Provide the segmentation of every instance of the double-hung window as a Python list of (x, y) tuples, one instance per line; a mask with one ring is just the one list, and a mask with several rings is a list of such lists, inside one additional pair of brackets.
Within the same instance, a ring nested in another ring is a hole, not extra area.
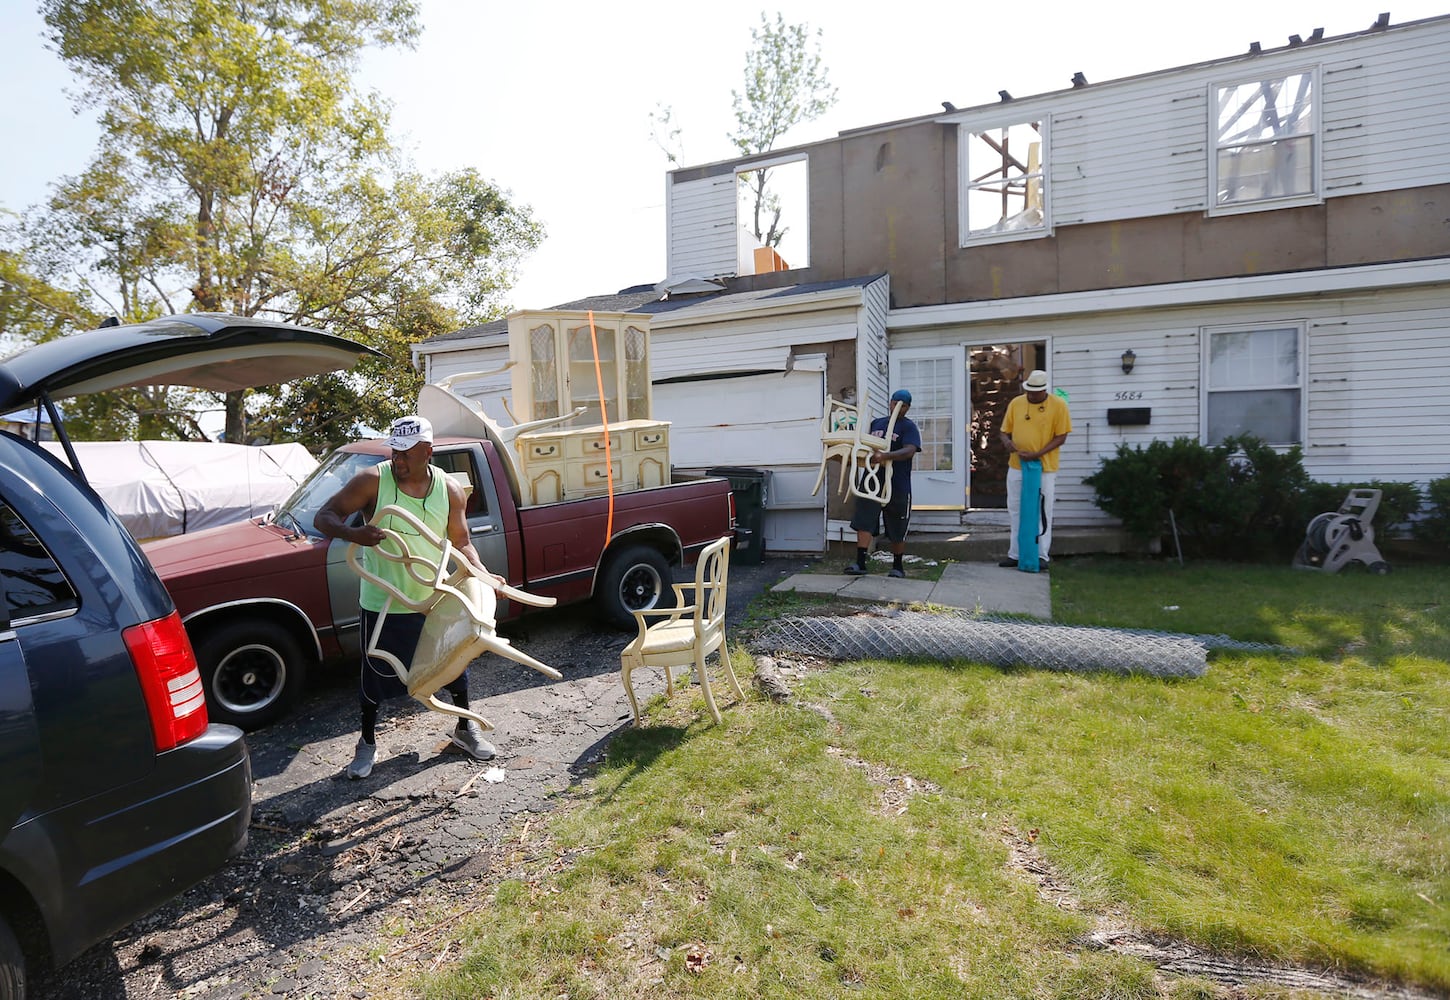
[(1313, 203), (1319, 201), (1319, 92), (1317, 70), (1308, 69), (1282, 76), (1213, 86), (1210, 129), (1213, 153), (1209, 161), (1210, 214), (1218, 214)]
[(1051, 231), (1048, 209), (1048, 143), (1046, 118), (981, 128), (965, 124), (959, 127), (958, 147), (960, 186), (960, 245), (1045, 236)]
[(1302, 356), (1303, 330), (1300, 324), (1204, 329), (1205, 363), (1204, 437), (1209, 445), (1217, 445), (1230, 436), (1251, 435), (1270, 445), (1302, 444), (1303, 371)]

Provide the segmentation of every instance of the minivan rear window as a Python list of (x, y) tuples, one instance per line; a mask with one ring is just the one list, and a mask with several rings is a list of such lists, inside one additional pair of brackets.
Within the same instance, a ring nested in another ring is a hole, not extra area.
[(4, 617), (10, 625), (23, 624), (26, 620), (73, 611), (78, 606), (75, 591), (40, 539), (10, 505), (0, 499), (0, 591), (4, 597), (3, 609)]

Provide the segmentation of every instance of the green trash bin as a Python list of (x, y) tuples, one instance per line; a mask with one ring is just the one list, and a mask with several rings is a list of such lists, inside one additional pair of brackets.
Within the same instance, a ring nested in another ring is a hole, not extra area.
[(763, 561), (765, 539), (763, 529), (763, 519), (766, 495), (767, 470), (745, 467), (716, 467), (705, 470), (708, 476), (726, 478), (730, 481), (735, 500), (736, 523), (739, 540), (732, 555), (734, 561), (741, 564), (758, 565)]

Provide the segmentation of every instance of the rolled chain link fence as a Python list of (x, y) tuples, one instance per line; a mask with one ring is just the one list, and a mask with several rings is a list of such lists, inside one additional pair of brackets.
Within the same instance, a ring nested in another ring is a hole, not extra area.
[(841, 617), (787, 616), (774, 621), (749, 642), (749, 648), (756, 653), (792, 653), (830, 659), (875, 659), (924, 658), (940, 660), (965, 660), (1003, 667), (1023, 666), (1058, 671), (1142, 674), (1163, 677), (1200, 677), (1206, 672), (1209, 648), (1272, 652), (1291, 652), (1268, 644), (1236, 641), (1224, 636), (1198, 636), (1146, 631), (1044, 624), (1005, 618), (898, 610), (883, 610)]

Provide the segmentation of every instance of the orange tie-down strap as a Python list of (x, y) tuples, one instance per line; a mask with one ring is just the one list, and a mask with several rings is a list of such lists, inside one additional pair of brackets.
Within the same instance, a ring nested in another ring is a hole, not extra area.
[(606, 456), (606, 471), (608, 506), (604, 547), (607, 547), (612, 538), (612, 526), (614, 510), (614, 499), (611, 444), (609, 430), (606, 395), (604, 391), (597, 339), (597, 333), (592, 310), (588, 310), (588, 316), (597, 388), (599, 397)]

